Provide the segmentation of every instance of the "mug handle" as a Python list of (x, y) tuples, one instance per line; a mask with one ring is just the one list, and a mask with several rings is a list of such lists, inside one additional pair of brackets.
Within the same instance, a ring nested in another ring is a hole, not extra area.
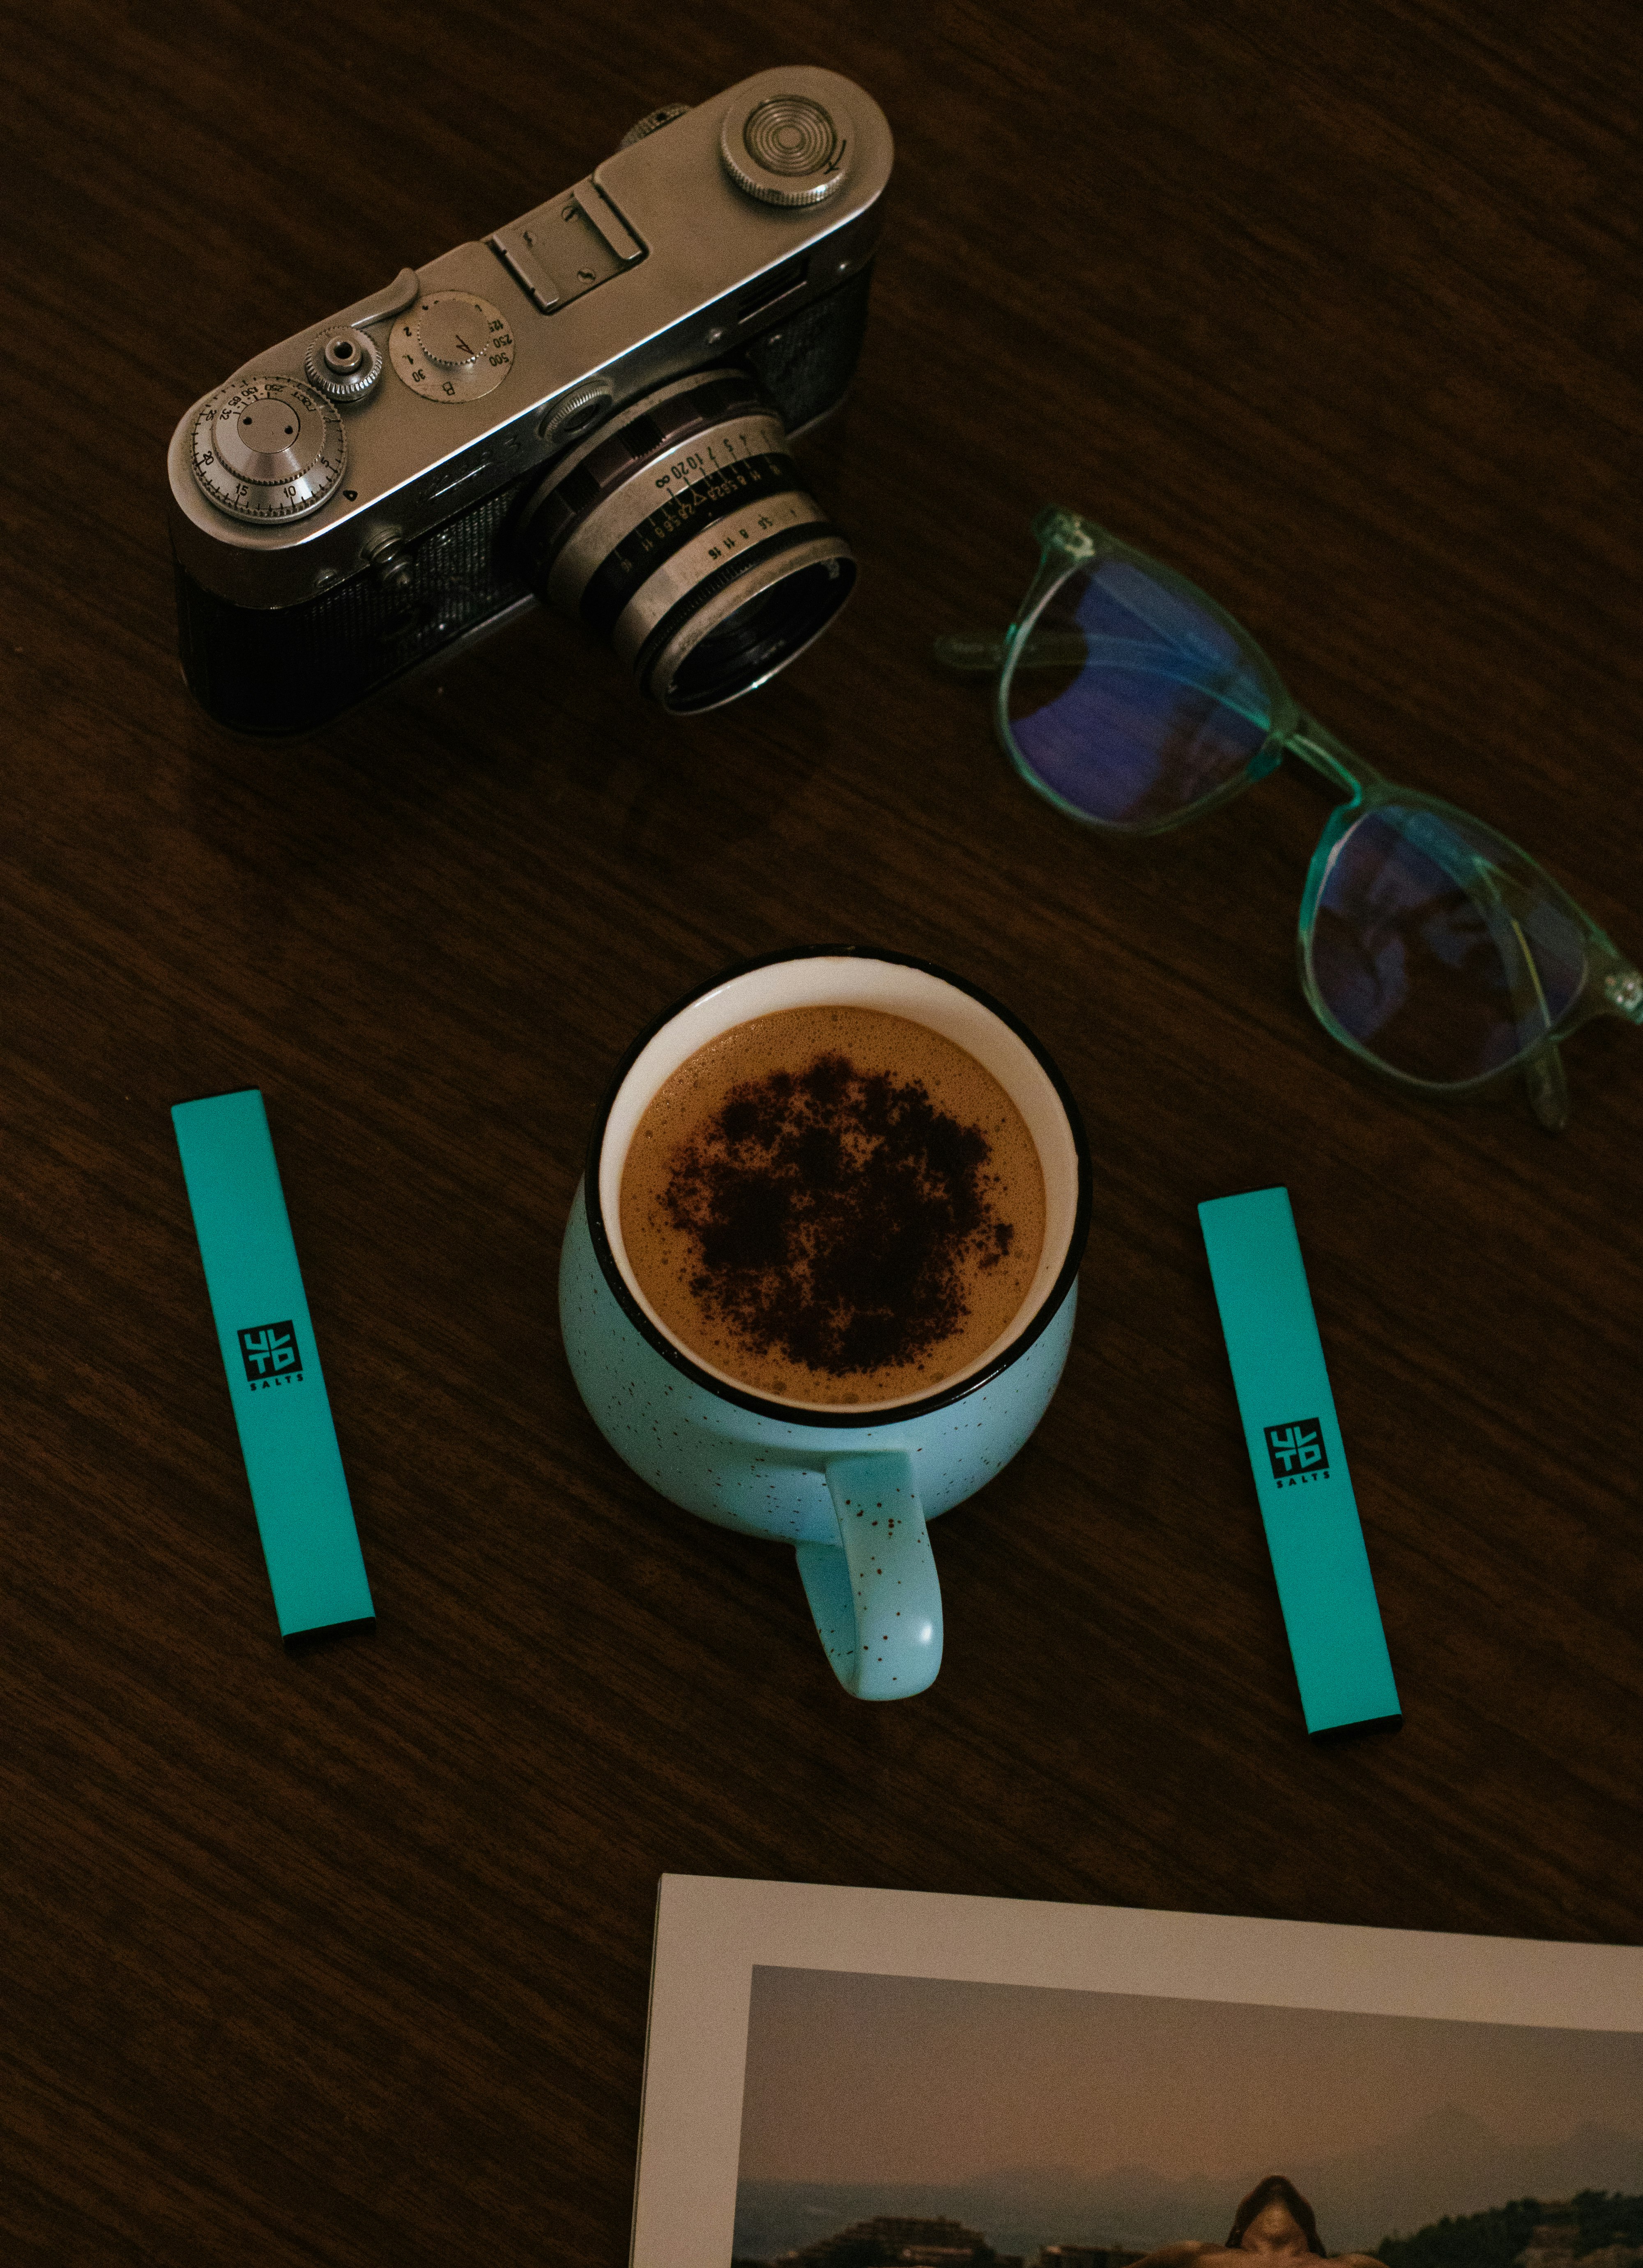
[(800, 1575), (824, 1650), (842, 1685), (857, 1698), (887, 1700), (913, 1696), (934, 1683), (943, 1655), (943, 1620), (939, 1581), (910, 1456), (902, 1451), (833, 1457), (825, 1468), (841, 1542), (796, 1546)]

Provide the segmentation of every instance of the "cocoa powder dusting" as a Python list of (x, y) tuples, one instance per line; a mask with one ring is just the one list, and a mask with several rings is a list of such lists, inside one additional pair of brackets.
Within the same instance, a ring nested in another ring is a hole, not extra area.
[(846, 1053), (820, 1052), (799, 1071), (777, 1070), (733, 1086), (720, 1107), (671, 1157), (661, 1207), (694, 1253), (689, 1287), (704, 1309), (751, 1349), (835, 1378), (914, 1364), (965, 1324), (965, 1274), (994, 1266), (1009, 1253), (1016, 1232), (994, 1204), (998, 1187), (985, 1133), (937, 1107), (921, 1079), (859, 1067)]

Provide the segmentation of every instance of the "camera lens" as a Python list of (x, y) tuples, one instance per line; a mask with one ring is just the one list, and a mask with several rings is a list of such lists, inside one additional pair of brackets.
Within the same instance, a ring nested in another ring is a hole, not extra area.
[(857, 568), (847, 541), (809, 497), (789, 451), (782, 419), (747, 372), (717, 368), (674, 381), (623, 409), (560, 460), (526, 504), (518, 531), (527, 574), (535, 593), (608, 639), (645, 693), (674, 712), (693, 713), (725, 704), (764, 682), (819, 635), (851, 593)]

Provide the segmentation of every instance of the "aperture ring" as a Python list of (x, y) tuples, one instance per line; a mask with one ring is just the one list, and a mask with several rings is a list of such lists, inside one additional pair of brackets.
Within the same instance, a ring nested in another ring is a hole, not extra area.
[[(612, 549), (582, 590), (578, 608), (583, 621), (597, 636), (608, 634), (637, 591), (678, 554), (719, 522), (739, 520), (763, 500), (802, 494), (794, 461), (785, 452), (727, 461), (704, 477), (677, 488), (622, 541)], [(752, 534), (742, 534), (740, 543), (755, 540)]]

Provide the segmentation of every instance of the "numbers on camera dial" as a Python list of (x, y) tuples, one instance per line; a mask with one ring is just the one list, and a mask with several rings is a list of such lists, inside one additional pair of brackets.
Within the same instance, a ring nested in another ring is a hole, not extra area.
[(397, 317), (391, 327), (389, 357), (396, 375), (411, 393), (437, 402), (470, 401), (488, 394), (502, 383), (513, 362), (514, 341), (507, 322), (493, 305), (468, 292), (435, 292)]
[(284, 524), (317, 511), (337, 488), (346, 468), (346, 447), (341, 419), (333, 405), (302, 380), (281, 375), (233, 382), (208, 399), (196, 416), (192, 437), (192, 470), (202, 490), (213, 505), (231, 517), (257, 524)]

